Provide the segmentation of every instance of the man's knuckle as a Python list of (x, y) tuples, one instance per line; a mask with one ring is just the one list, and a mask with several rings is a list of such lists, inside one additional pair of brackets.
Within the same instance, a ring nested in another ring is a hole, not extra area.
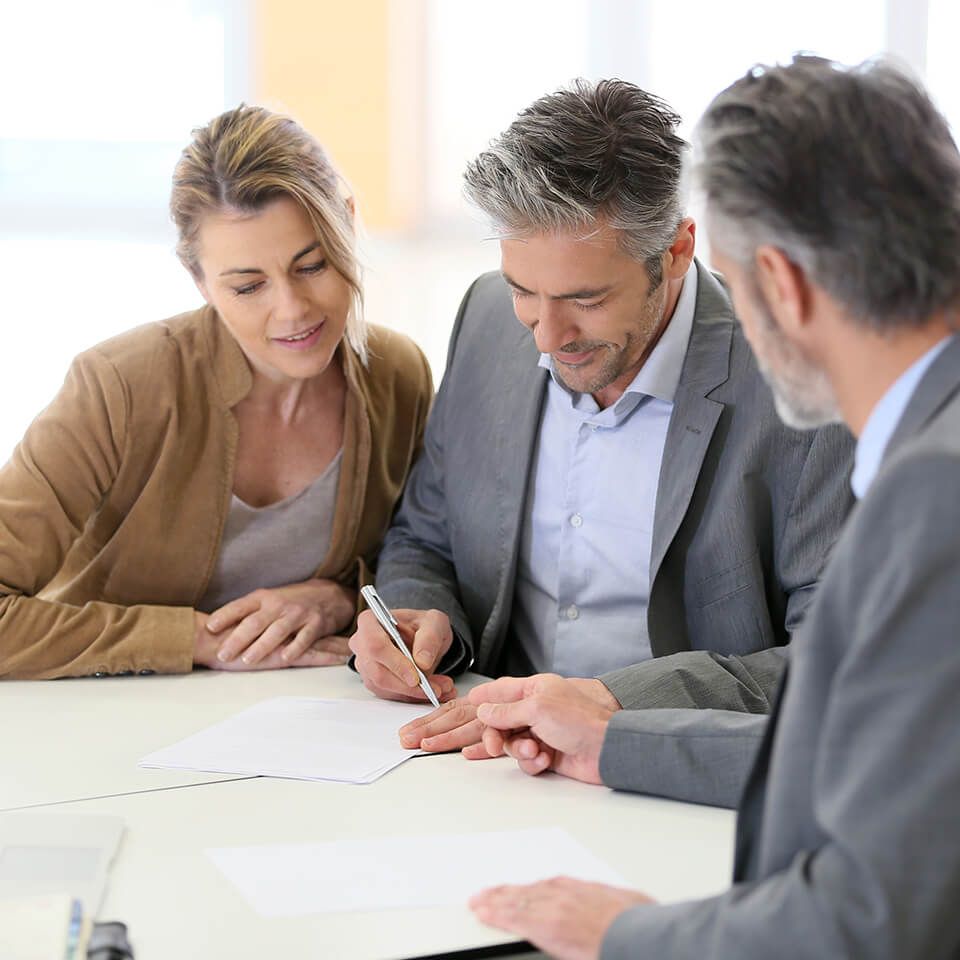
[(474, 712), (463, 701), (457, 700), (452, 701), (455, 707), (450, 711), (452, 718), (457, 721), (458, 725), (463, 725), (474, 719)]

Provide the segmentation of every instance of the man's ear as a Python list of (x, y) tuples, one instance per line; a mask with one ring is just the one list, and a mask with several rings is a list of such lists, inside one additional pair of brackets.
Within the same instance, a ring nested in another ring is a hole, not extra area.
[(803, 270), (789, 259), (780, 248), (770, 245), (761, 245), (755, 252), (755, 269), (758, 285), (769, 309), (780, 327), (789, 334), (798, 335), (803, 333), (811, 318), (811, 292), (809, 283)]
[(355, 208), (355, 201), (353, 196), (349, 196), (345, 198), (345, 204), (349, 213), (351, 220), (355, 220), (356, 213)]
[(694, 257), (695, 249), (696, 223), (690, 217), (682, 219), (673, 242), (664, 255), (664, 274), (667, 279), (680, 279), (685, 275)]

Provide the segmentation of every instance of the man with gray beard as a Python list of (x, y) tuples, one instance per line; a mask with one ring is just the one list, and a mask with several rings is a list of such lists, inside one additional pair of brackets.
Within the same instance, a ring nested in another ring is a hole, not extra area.
[(960, 733), (956, 708), (960, 677), (960, 361), (960, 157), (945, 121), (918, 84), (883, 62), (848, 68), (814, 57), (797, 57), (789, 67), (757, 67), (713, 101), (698, 129), (697, 178), (705, 190), (714, 261), (730, 282), (740, 321), (788, 423), (811, 427), (842, 417), (858, 441), (851, 485), (859, 502), (832, 555), (798, 636), (770, 719), (721, 711), (664, 710), (605, 712), (561, 678), (501, 679), (471, 692), (489, 753), (508, 752), (531, 774), (548, 769), (617, 787), (684, 799), (704, 799), (689, 787), (753, 763), (739, 807), (733, 886), (726, 894), (700, 901), (660, 907), (638, 892), (564, 880), (486, 891), (471, 902), (480, 919), (519, 934), (559, 958), (810, 958), (843, 957), (930, 960), (960, 956)]

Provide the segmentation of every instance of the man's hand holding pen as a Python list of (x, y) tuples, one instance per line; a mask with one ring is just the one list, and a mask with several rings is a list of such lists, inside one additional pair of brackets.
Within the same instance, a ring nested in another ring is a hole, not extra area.
[(450, 648), (453, 638), (448, 616), (436, 610), (420, 610), (398, 609), (391, 611), (398, 632), (413, 656), (413, 662), (399, 650), (371, 609), (363, 612), (358, 618), (357, 631), (350, 640), (350, 648), (356, 656), (356, 668), (368, 689), (380, 698), (416, 702), (429, 699), (422, 690), (414, 664), (422, 671), (440, 703), (456, 697), (454, 682), (449, 676), (434, 673), (435, 667)]

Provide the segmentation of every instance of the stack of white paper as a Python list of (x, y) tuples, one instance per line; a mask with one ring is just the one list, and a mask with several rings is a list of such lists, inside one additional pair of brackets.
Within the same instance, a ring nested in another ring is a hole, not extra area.
[(263, 916), (276, 917), (323, 913), (464, 905), (471, 895), (493, 885), (531, 883), (561, 874), (583, 880), (625, 886), (623, 878), (562, 829), (550, 827), (496, 832), (359, 838), (318, 844), (292, 844), (210, 849), (205, 852), (237, 888), (252, 907)]
[(370, 783), (417, 753), (399, 746), (398, 731), (403, 724), (432, 710), (429, 705), (411, 705), (378, 700), (327, 700), (298, 697), (278, 697), (255, 705), (234, 716), (142, 759), (139, 766), (299, 779)]

